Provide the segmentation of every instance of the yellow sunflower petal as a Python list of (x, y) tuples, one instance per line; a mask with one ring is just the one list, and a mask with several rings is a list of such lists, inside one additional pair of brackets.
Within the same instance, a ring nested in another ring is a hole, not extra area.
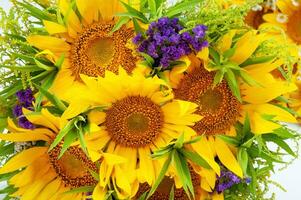
[(43, 23), (48, 33), (52, 35), (52, 34), (63, 33), (67, 32), (67, 28), (64, 26), (55, 22), (51, 21), (44, 20)]
[(138, 179), (141, 183), (146, 182), (150, 185), (152, 184), (155, 179), (155, 172), (153, 166), (152, 159), (150, 159), (151, 153), (150, 154), (150, 149), (146, 148), (138, 148), (140, 164), (138, 169), (137, 174)]
[[(88, 24), (92, 24), (93, 20), (98, 20), (98, 10), (96, 4), (97, 6), (97, 1), (93, 0), (85, 1), (87, 0), (76, 0), (77, 7), (80, 13), (83, 18), (87, 23)], [(109, 4), (111, 3), (106, 3)]]
[(218, 43), (218, 47), (217, 45), (218, 50), (222, 51), (220, 52), (224, 52), (229, 49), (230, 49), (232, 44), (232, 40), (236, 33), (236, 30), (232, 30), (230, 31), (225, 35), (222, 37)]
[(45, 117), (40, 113), (36, 113), (30, 110), (24, 108), (22, 109), (23, 113), (30, 122), (34, 124), (44, 126), (42, 127), (47, 127), (51, 129), (55, 132), (59, 132), (58, 131), (57, 127), (48, 120), (49, 119)]
[(59, 189), (61, 184), (61, 180), (57, 179), (54, 180), (47, 185), (40, 193), (36, 200), (41, 200), (50, 199), (50, 197), (52, 197)]
[(105, 197), (107, 193), (106, 189), (105, 189), (98, 184), (98, 186), (97, 184), (95, 188), (94, 188), (92, 196), (94, 200), (95, 198), (95, 200), (97, 199), (102, 200), (100, 199), (105, 199)]
[(238, 176), (242, 178), (243, 177), (243, 173), (241, 168), (238, 162), (233, 154), (225, 142), (217, 137), (215, 139), (215, 149), (220, 161), (222, 162), (222, 164)]
[(36, 141), (41, 140), (45, 141), (49, 141), (50, 139), (47, 135), (43, 133), (29, 132), (25, 132), (23, 133), (16, 133), (0, 134), (0, 139), (2, 140), (16, 142)]
[(207, 162), (215, 172), (218, 175), (220, 175), (220, 166), (216, 163), (214, 159), (214, 155), (209, 145), (209, 143), (206, 137), (202, 137), (202, 139), (198, 142), (191, 145), (194, 150), (204, 159), (207, 161)]
[(29, 149), (28, 149), (21, 152), (16, 155), (5, 164), (0, 170), (0, 174), (2, 174), (15, 171), (16, 170), (24, 167), (28, 165), (41, 156), (47, 152), (47, 147), (34, 147)]
[(94, 110), (90, 112), (89, 111), (88, 118), (91, 123), (94, 123), (98, 125), (104, 122), (105, 120), (106, 114), (103, 112), (95, 110)]
[(29, 44), (34, 46), (42, 50), (48, 49), (53, 52), (58, 53), (68, 52), (70, 49), (71, 48), (70, 45), (63, 40), (55, 37), (47, 36), (35, 35), (33, 35), (26, 38)]
[[(243, 100), (249, 103), (258, 104), (265, 103), (270, 101), (282, 95), (296, 90), (297, 88), (295, 84), (293, 83), (287, 83), (286, 81), (271, 79), (273, 77), (269, 74), (265, 75), (254, 77), (257, 82), (261, 84), (261, 86), (250, 86), (244, 83), (241, 87), (243, 95), (244, 93)], [(270, 79), (272, 80), (268, 82), (269, 78)]]
[(290, 15), (293, 11), (290, 7), (288, 2), (282, 1), (277, 1), (276, 4), (278, 8), (279, 8), (282, 13)]
[(224, 200), (224, 194), (223, 193), (219, 194), (215, 192), (212, 196), (212, 200)]
[(111, 20), (116, 13), (120, 13), (124, 11), (124, 9), (121, 3), (117, 0), (113, 0), (108, 3), (107, 0), (100, 0), (96, 2), (98, 3), (97, 4), (98, 8), (101, 15), (104, 20)]
[(72, 32), (77, 33), (81, 32), (82, 29), (80, 21), (76, 14), (72, 8), (72, 3), (68, 0), (59, 0), (59, 7), (61, 12), (65, 17), (67, 22), (68, 32)]
[(234, 55), (229, 59), (232, 61), (238, 64), (240, 64), (242, 63), (250, 57), (266, 37), (266, 35), (264, 34), (256, 35), (256, 31), (249, 31), (240, 38), (236, 44), (236, 47), (237, 45)]
[(61, 118), (66, 119), (70, 119), (77, 116), (87, 110), (89, 106), (87, 103), (81, 102), (71, 102), (68, 107), (64, 112)]

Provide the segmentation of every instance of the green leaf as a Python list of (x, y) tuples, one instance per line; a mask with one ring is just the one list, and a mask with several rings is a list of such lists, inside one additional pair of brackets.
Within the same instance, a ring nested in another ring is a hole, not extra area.
[(211, 168), (207, 161), (203, 159), (200, 155), (194, 152), (182, 149), (177, 150), (185, 157), (190, 160), (194, 163), (207, 169), (211, 169)]
[(271, 152), (266, 152), (268, 151), (263, 150), (260, 152), (258, 148), (258, 147), (255, 146), (251, 148), (247, 148), (249, 149), (247, 150), (249, 155), (251, 156), (249, 157), (256, 158), (261, 158), (267, 161), (268, 162), (272, 163), (273, 162), (282, 163), (286, 163), (284, 162), (277, 157), (271, 154)]
[(209, 47), (209, 54), (213, 59), (216, 64), (220, 64), (220, 56), (218, 52), (214, 49), (211, 47)]
[(189, 11), (189, 10), (194, 8), (203, 1), (199, 0), (190, 0), (188, 1), (184, 1), (177, 4), (168, 9), (167, 10), (165, 14), (164, 15), (170, 18), (174, 17), (184, 12)]
[[(48, 90), (51, 86), (55, 78), (56, 74), (56, 72), (51, 72), (44, 80), (41, 86), (41, 89), (42, 87), (45, 91), (49, 91)], [(42, 92), (39, 92), (37, 97), (36, 100), (36, 110), (39, 111), (41, 110), (41, 105), (44, 95)]]
[(86, 153), (87, 156), (88, 154), (87, 145), (85, 140), (83, 131), (82, 126), (78, 131), (79, 135), (79, 139), (82, 150)]
[(272, 61), (274, 58), (275, 60), (275, 56), (265, 56), (263, 57), (250, 58), (248, 59), (243, 63), (239, 65), (242, 67), (244, 67), (250, 65), (264, 63)]
[(179, 149), (183, 147), (184, 141), (184, 133), (182, 133), (178, 139), (176, 141), (174, 147), (175, 148)]
[(273, 131), (274, 133), (275, 134), (280, 137), (286, 139), (293, 138), (296, 136), (288, 129), (283, 127), (278, 129), (277, 129)]
[(140, 52), (140, 53), (146, 61), (147, 62), (149, 67), (153, 66), (154, 62), (155, 62), (153, 58), (147, 54), (142, 52)]
[(88, 168), (88, 170), (91, 175), (95, 180), (99, 182), (100, 178), (98, 173)]
[(34, 84), (45, 97), (56, 107), (63, 112), (67, 109), (66, 105), (59, 99), (51, 93), (47, 91), (47, 90), (42, 87), (37, 85), (38, 84)]
[(14, 70), (22, 72), (32, 72), (41, 71), (43, 70), (36, 65), (25, 65), (23, 66), (2, 66), (0, 67), (6, 68), (12, 70)]
[(227, 143), (230, 144), (237, 146), (240, 144), (240, 141), (239, 141), (234, 137), (229, 136), (220, 134), (221, 135), (217, 135), (217, 137), (221, 139)]
[(247, 174), (246, 170), (247, 172), (248, 162), (248, 154), (245, 148), (240, 148), (238, 152), (237, 158), (240, 165), (242, 169), (244, 174), (246, 175)]
[(233, 47), (227, 50), (223, 53), (223, 55), (225, 58), (229, 58), (233, 56), (236, 50), (236, 46)]
[(62, 54), (56, 62), (55, 65), (58, 69), (60, 69), (65, 59), (65, 54)]
[(116, 24), (115, 24), (113, 28), (110, 32), (109, 34), (113, 34), (113, 33), (121, 28), (121, 27), (129, 22), (130, 18), (126, 16), (121, 16), (123, 17), (120, 17)]
[(59, 144), (64, 137), (74, 128), (74, 123), (76, 119), (75, 117), (74, 119), (73, 119), (66, 124), (64, 128), (60, 130), (60, 131), (53, 142), (50, 146), (48, 151), (50, 151)]
[(139, 34), (145, 35), (144, 30), (143, 31), (140, 25), (136, 19), (134, 19), (136, 18), (132, 19), (134, 26), (135, 32), (137, 33), (141, 33)]
[(242, 146), (248, 148), (250, 148), (253, 142), (256, 138), (257, 137), (259, 136), (257, 135), (255, 135), (247, 141), (240, 146)]
[(250, 114), (246, 113), (244, 122), (243, 127), (243, 129), (242, 132), (245, 137), (251, 130), (250, 123), (249, 115)]
[(262, 87), (263, 86), (254, 79), (247, 73), (242, 70), (240, 71), (240, 75), (244, 81), (245, 82), (249, 85), (252, 86)]
[(197, 142), (201, 140), (203, 136), (197, 136), (192, 139), (186, 142), (183, 143), (185, 144), (192, 144)]
[(165, 175), (166, 174), (171, 162), (171, 157), (172, 159), (171, 155), (169, 155), (162, 168), (157, 178), (148, 194), (146, 199), (149, 199), (154, 193), (155, 192), (162, 181), (164, 179)]
[[(183, 184), (183, 188), (190, 199), (194, 199), (194, 195), (194, 190), (191, 178), (190, 172), (187, 161), (186, 160), (183, 156), (176, 151), (174, 151), (173, 154), (173, 159), (177, 173), (178, 174), (180, 179)], [(191, 194), (192, 196), (193, 198), (191, 198)]]
[(54, 67), (46, 65), (36, 59), (34, 59), (35, 62), (38, 67), (47, 71), (53, 71), (54, 69)]
[(81, 187), (67, 191), (61, 194), (72, 194), (81, 193), (85, 193), (92, 192), (94, 190), (95, 186), (85, 186)]
[(173, 185), (170, 192), (169, 196), (169, 200), (174, 200), (174, 195), (175, 197), (174, 190), (174, 185)]
[(52, 18), (52, 17), (47, 13), (30, 4), (31, 3), (25, 3), (27, 2), (23, 3), (18, 1), (15, 2), (19, 4), (30, 12), (30, 15), (40, 20), (50, 20), (51, 22)]
[(227, 69), (226, 75), (226, 79), (229, 86), (232, 92), (237, 99), (241, 102), (242, 102), (240, 91), (240, 88), (239, 88), (237, 80), (233, 72), (231, 71), (233, 70)]
[(157, 10), (156, 1), (154, 0), (148, 0), (148, 5), (150, 9), (150, 13), (152, 17), (156, 16)]
[(148, 192), (147, 191), (143, 193), (138, 199), (139, 200), (146, 200)]
[(213, 85), (214, 87), (221, 83), (224, 77), (225, 71), (223, 67), (221, 70), (218, 70), (214, 77)]
[(284, 150), (291, 155), (295, 157), (297, 156), (287, 143), (282, 140), (284, 139), (274, 134), (266, 134), (262, 136), (264, 140), (272, 142), (276, 144)]
[(64, 142), (58, 158), (61, 158), (65, 152), (71, 145), (72, 143), (76, 141), (77, 137), (77, 133), (73, 130), (72, 129), (65, 135), (64, 140)]
[(9, 143), (11, 144), (8, 144), (4, 146), (3, 145), (0, 149), (0, 156), (6, 156), (11, 155), (13, 154), (15, 149), (14, 147), (14, 143)]
[[(126, 9), (128, 11), (127, 16), (129, 16), (139, 19), (144, 23), (147, 24), (148, 22), (147, 18), (142, 14), (144, 13), (142, 13), (129, 5), (123, 2), (121, 2)], [(123, 16), (125, 16), (124, 14)]]

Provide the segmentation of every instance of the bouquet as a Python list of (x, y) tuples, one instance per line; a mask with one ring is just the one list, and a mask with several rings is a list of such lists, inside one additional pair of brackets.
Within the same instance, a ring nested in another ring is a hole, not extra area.
[(218, 200), (275, 199), (275, 194), (269, 194), (269, 186), (273, 184), (281, 188), (280, 184), (273, 182), (269, 176), (280, 167), (285, 168), (297, 157), (300, 134), (290, 128), (290, 124), (298, 124), (301, 112), (300, 58), (301, 54), (301, 2), (294, 0), (265, 1), (261, 0), (181, 0), (169, 2), (164, 0), (88, 0), (30, 0), (11, 0), (13, 7), (8, 11), (1, 10), (0, 93), (0, 180), (5, 182), (6, 186), (0, 193), (5, 194), (4, 199), (36, 200), (83, 199), (104, 200), (109, 199), (158, 200), (177, 199)]

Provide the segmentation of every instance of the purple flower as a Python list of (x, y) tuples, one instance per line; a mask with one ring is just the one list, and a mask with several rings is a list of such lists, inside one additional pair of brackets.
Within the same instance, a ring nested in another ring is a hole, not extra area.
[(24, 107), (20, 105), (16, 105), (13, 109), (13, 113), (15, 117), (19, 117), (19, 116), (23, 115), (22, 108)]
[(136, 44), (137, 44), (141, 41), (142, 41), (143, 38), (141, 33), (138, 33), (133, 39), (133, 43)]
[(144, 38), (140, 33), (132, 40), (137, 46), (137, 50), (140, 52), (146, 53), (152, 57), (155, 61), (152, 67), (156, 67), (161, 66), (165, 69), (172, 65), (170, 64), (185, 55), (187, 55), (194, 51), (199, 51), (208, 45), (208, 42), (204, 39), (207, 27), (203, 25), (199, 25), (194, 28), (191, 32), (187, 31), (182, 33), (179, 32), (184, 28), (180, 23), (179, 19), (175, 18), (171, 19), (166, 17), (162, 17), (156, 22), (152, 22), (149, 27)]
[(34, 100), (33, 94), (31, 89), (29, 88), (25, 90), (21, 90), (16, 93), (16, 95), (20, 103), (32, 103)]
[(29, 121), (28, 121), (26, 117), (20, 117), (18, 121), (19, 126), (26, 129), (33, 129), (36, 127)]
[(19, 102), (18, 103), (13, 109), (13, 113), (16, 118), (17, 118), (19, 126), (26, 129), (33, 129), (35, 128), (33, 124), (29, 121), (27, 119), (23, 114), (22, 108), (27, 108), (25, 109), (33, 110), (33, 104), (32, 104), (35, 100), (33, 93), (31, 89), (27, 89), (25, 90), (21, 90), (16, 93), (16, 95), (18, 99)]
[(220, 175), (217, 179), (216, 187), (216, 191), (219, 193), (221, 193), (226, 190), (230, 188), (234, 185), (239, 184), (241, 181), (241, 179), (233, 173), (230, 171), (221, 171), (221, 177)]

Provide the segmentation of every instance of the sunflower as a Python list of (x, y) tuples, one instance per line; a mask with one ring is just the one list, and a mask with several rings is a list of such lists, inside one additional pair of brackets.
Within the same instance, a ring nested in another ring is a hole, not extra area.
[[(85, 93), (86, 100), (76, 101), (72, 102), (63, 115), (64, 118), (69, 119), (83, 112), (89, 108), (96, 108), (87, 115), (90, 123), (99, 125), (100, 130), (91, 134), (86, 137), (87, 145), (89, 153), (94, 160), (98, 160), (102, 152), (126, 158), (126, 162), (119, 165), (120, 168), (127, 173), (112, 173), (107, 171), (109, 164), (102, 164), (100, 168), (100, 187), (106, 185), (111, 179), (115, 180), (118, 187), (124, 189), (129, 194), (132, 192), (130, 187), (124, 182), (133, 183), (136, 179), (141, 183), (153, 184), (160, 172), (164, 159), (152, 160), (150, 156), (152, 152), (168, 145), (171, 140), (178, 138), (183, 132), (187, 140), (196, 133), (188, 126), (192, 126), (201, 119), (200, 115), (193, 114), (197, 108), (196, 104), (185, 101), (175, 100), (171, 90), (164, 81), (156, 77), (145, 78), (143, 74), (135, 70), (132, 75), (128, 75), (124, 69), (120, 68), (118, 75), (108, 71), (106, 72), (105, 77), (99, 77), (95, 78), (82, 75), (82, 79), (86, 86), (84, 90), (79, 92)], [(83, 105), (85, 101), (87, 104)]]
[(96, 164), (93, 163), (79, 147), (70, 147), (62, 157), (58, 159), (59, 154), (61, 147), (59, 146), (48, 152), (49, 145), (59, 131), (60, 127), (61, 119), (53, 115), (48, 110), (43, 109), (40, 114), (32, 113), (28, 110), (24, 110), (28, 119), (38, 127), (36, 129), (30, 130), (17, 127), (11, 119), (8, 119), (8, 126), (10, 133), (6, 134), (0, 134), (0, 139), (7, 141), (17, 142), (36, 141), (44, 141), (46, 145), (32, 147), (17, 154), (8, 161), (0, 170), (0, 174), (4, 174), (18, 170), (18, 173), (9, 179), (9, 184), (14, 186), (18, 190), (12, 195), (15, 197), (21, 197), (21, 199), (28, 200), (34, 199), (39, 200), (51, 199), (55, 200), (62, 199), (82, 199), (87, 195), (84, 193), (64, 193), (71, 190), (85, 186), (95, 186), (97, 182), (90, 173), (89, 170), (97, 171)]
[[(114, 15), (123, 11), (121, 3), (117, 0), (110, 1), (110, 3), (104, 0), (78, 0), (74, 1), (64, 0), (60, 0), (58, 4), (59, 11), (58, 18), (54, 21), (43, 21), (46, 30), (48, 31), (49, 35), (32, 35), (27, 38), (28, 43), (45, 52), (51, 60), (56, 61), (64, 54), (64, 62), (58, 73), (51, 89), (57, 96), (63, 98), (67, 89), (81, 86), (80, 74), (83, 74), (94, 77), (104, 75), (105, 70), (109, 70), (116, 73), (120, 65), (128, 72), (132, 72), (135, 67), (135, 62), (138, 58), (128, 46), (128, 40), (134, 36), (134, 29), (125, 24), (120, 29), (111, 34), (111, 32), (116, 23), (116, 19), (114, 19)], [(139, 2), (131, 1), (133, 6), (140, 5)]]
[(293, 42), (298, 45), (301, 45), (301, 30), (300, 26), (301, 16), (301, 5), (299, 1), (297, 0), (284, 0), (280, 1), (277, 1), (276, 4), (278, 9), (279, 10), (273, 13), (265, 14), (263, 18), (267, 22), (263, 24), (263, 27), (277, 27), (284, 31), (287, 35), (290, 41)]
[[(244, 66), (244, 70), (259, 84), (250, 86), (239, 79), (239, 86), (242, 98), (241, 102), (234, 96), (225, 80), (213, 88), (213, 83), (215, 75), (215, 71), (208, 71), (207, 60), (208, 53), (206, 49), (196, 56), (191, 54), (188, 68), (183, 67), (175, 68), (170, 71), (165, 72), (165, 75), (174, 89), (175, 98), (193, 102), (199, 105), (198, 109), (196, 113), (203, 117), (199, 122), (195, 123), (193, 129), (200, 135), (204, 135), (202, 139), (190, 147), (193, 149), (208, 161), (213, 170), (201, 173), (208, 178), (202, 180), (202, 188), (210, 192), (214, 189), (216, 178), (214, 174), (219, 172), (220, 168), (218, 164), (212, 161), (216, 156), (221, 163), (231, 171), (240, 177), (243, 176), (242, 171), (236, 159), (235, 150), (217, 136), (221, 134), (232, 136), (237, 135), (234, 126), (238, 121), (243, 124), (247, 116), (250, 120), (251, 131), (255, 134), (261, 134), (270, 133), (282, 126), (277, 122), (281, 121), (288, 122), (296, 122), (296, 120), (291, 114), (279, 107), (272, 104), (271, 101), (283, 94), (294, 91), (297, 87), (292, 83), (288, 83), (282, 80), (275, 79), (270, 72), (283, 64), (282, 60), (274, 60), (264, 63), (250, 65)], [(235, 51), (229, 60), (238, 65), (245, 62), (255, 51), (264, 39), (264, 35), (258, 34), (254, 31), (250, 31), (242, 35), (237, 41)], [(233, 44), (232, 38), (236, 35), (235, 31), (230, 31), (227, 35), (223, 36), (218, 42), (217, 49), (221, 54), (230, 49)], [(272, 116), (272, 120), (266, 116)]]

